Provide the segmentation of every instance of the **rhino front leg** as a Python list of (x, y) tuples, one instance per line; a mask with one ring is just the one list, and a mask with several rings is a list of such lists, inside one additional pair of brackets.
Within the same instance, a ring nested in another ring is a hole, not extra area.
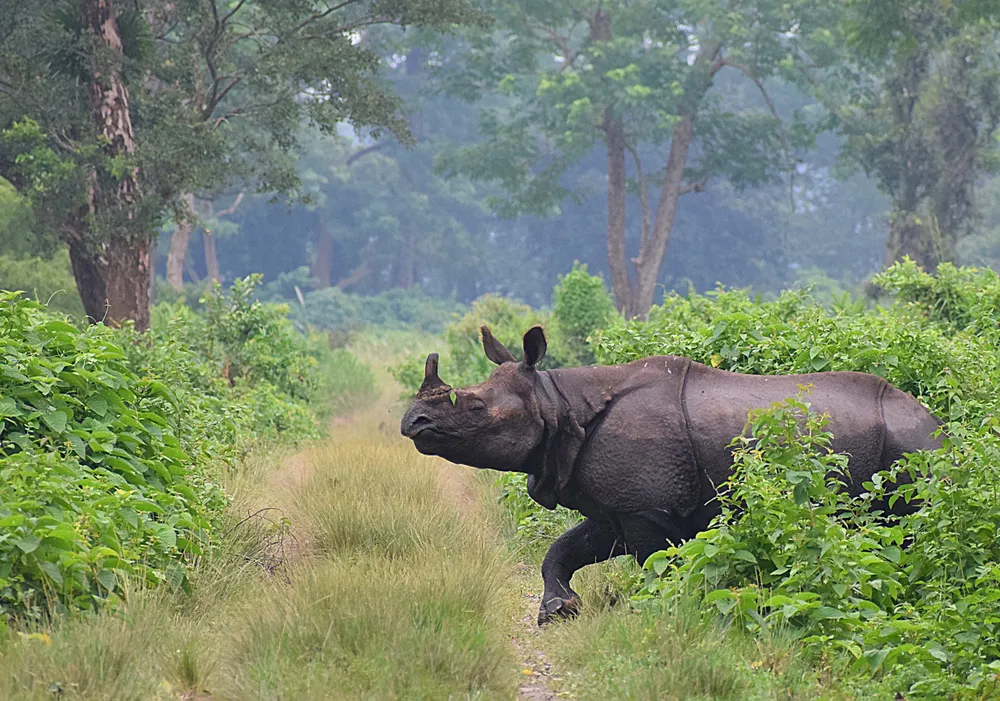
[(584, 566), (609, 559), (625, 553), (624, 545), (616, 535), (610, 524), (588, 518), (555, 540), (545, 556), (541, 569), (544, 587), (538, 618), (538, 626), (542, 625), (557, 617), (567, 618), (577, 615), (581, 604), (580, 596), (570, 588), (570, 581), (574, 573)]
[[(577, 615), (581, 606), (581, 598), (569, 585), (574, 573), (582, 567), (630, 553), (642, 564), (652, 553), (667, 547), (667, 541), (678, 543), (685, 539), (666, 510), (653, 513), (632, 514), (617, 519), (617, 529), (610, 523), (588, 518), (562, 535), (552, 544), (542, 564), (542, 573), (544, 588), (537, 624), (543, 625), (556, 617), (568, 618)], [(624, 534), (624, 540), (618, 536), (619, 532)]]

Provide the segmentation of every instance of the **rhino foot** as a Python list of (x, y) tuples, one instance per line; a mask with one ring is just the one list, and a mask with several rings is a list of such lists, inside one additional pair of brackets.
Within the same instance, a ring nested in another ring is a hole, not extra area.
[(548, 598), (544, 598), (540, 607), (538, 618), (538, 626), (540, 627), (556, 618), (568, 619), (576, 617), (579, 613), (582, 603), (578, 596), (574, 595), (567, 598), (555, 596)]

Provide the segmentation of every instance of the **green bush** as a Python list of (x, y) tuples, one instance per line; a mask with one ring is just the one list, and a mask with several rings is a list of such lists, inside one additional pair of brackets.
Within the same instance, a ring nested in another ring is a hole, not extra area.
[(173, 418), (183, 411), (170, 387), (158, 380), (140, 378), (129, 365), (115, 333), (99, 325), (82, 332), (14, 293), (1, 293), (0, 298), (0, 344), (4, 349), (0, 372), (0, 521), (4, 525), (0, 546), (0, 607), (8, 614), (42, 615), (49, 596), (72, 607), (90, 607), (119, 590), (123, 577), (182, 585), (186, 577), (180, 563), (201, 553), (212, 534), (225, 499), (181, 445)]
[(909, 303), (921, 311), (931, 321), (942, 325), (949, 330), (969, 329), (979, 331), (995, 331), (997, 320), (1000, 316), (1000, 280), (995, 272), (990, 269), (970, 268), (957, 268), (949, 263), (940, 264), (935, 275), (926, 274), (911, 260), (907, 259), (894, 265), (873, 279), (874, 283), (900, 300)]
[(724, 510), (707, 531), (681, 546), (655, 554), (646, 563), (647, 585), (637, 599), (670, 607), (676, 597), (696, 596), (706, 608), (764, 637), (778, 630), (791, 631), (814, 660), (853, 676), (872, 694), (871, 683), (888, 695), (903, 690), (908, 698), (991, 697), (999, 691), (996, 674), (1000, 666), (1000, 545), (995, 537), (1000, 524), (1000, 478), (995, 467), (1000, 453), (1000, 423), (993, 417), (972, 429), (956, 421), (947, 426), (952, 437), (940, 451), (912, 456), (901, 468), (927, 477), (899, 490), (900, 498), (916, 495), (925, 505), (916, 513), (893, 525), (878, 521), (867, 509), (867, 500), (883, 492), (887, 475), (875, 475), (868, 497), (852, 500), (837, 489), (836, 475), (846, 467), (847, 456), (829, 453), (830, 435), (822, 430), (823, 418), (812, 416), (801, 422), (808, 406), (792, 400), (751, 418), (751, 437), (738, 439), (733, 480), (719, 498)]
[(588, 275), (587, 266), (575, 262), (571, 272), (561, 277), (553, 292), (553, 319), (556, 335), (564, 348), (567, 364), (576, 365), (589, 365), (596, 361), (590, 344), (595, 333), (606, 328), (619, 318), (613, 300), (605, 288), (603, 277)]
[(346, 293), (334, 286), (305, 293), (305, 305), (292, 304), (292, 319), (322, 330), (354, 330), (372, 327), (380, 329), (414, 329), (435, 334), (443, 332), (446, 325), (468, 309), (452, 300), (444, 300), (428, 296), (418, 288), (405, 289), (393, 288), (372, 296), (365, 296)]
[[(905, 305), (867, 310), (855, 306), (831, 310), (818, 306), (805, 291), (783, 292), (776, 300), (765, 302), (753, 300), (745, 292), (717, 290), (709, 295), (668, 296), (662, 306), (652, 309), (647, 322), (638, 321), (606, 330), (595, 352), (601, 364), (622, 363), (653, 355), (668, 354), (683, 356), (726, 370), (752, 374), (785, 374), (840, 370), (862, 371), (883, 376), (896, 386), (924, 400), (930, 408), (945, 419), (967, 414), (982, 416), (992, 402), (994, 384), (990, 377), (998, 362), (995, 352), (981, 356), (980, 339), (970, 336), (957, 337), (930, 323), (915, 307)], [(958, 384), (965, 389), (960, 397), (946, 390)]]
[(317, 405), (354, 402), (370, 395), (374, 384), (370, 369), (345, 350), (331, 351), (324, 337), (307, 338), (296, 332), (280, 307), (258, 303), (253, 297), (257, 276), (237, 281), (227, 295), (217, 286), (203, 298), (203, 315), (182, 304), (162, 304), (153, 309), (151, 331), (141, 334), (128, 327), (115, 331), (98, 324), (81, 331), (42, 306), (11, 293), (0, 293), (0, 504), (0, 608), (5, 614), (39, 618), (53, 608), (91, 608), (116, 595), (125, 579), (185, 587), (189, 568), (215, 541), (227, 499), (214, 482), (220, 469), (237, 467), (239, 459), (256, 444), (293, 441), (318, 434)]
[(17, 258), (6, 255), (0, 255), (0, 290), (21, 291), (25, 293), (26, 297), (45, 304), (53, 311), (64, 313), (74, 319), (81, 320), (85, 314), (71, 269), (67, 251), (64, 249), (57, 252), (52, 259), (36, 258)]

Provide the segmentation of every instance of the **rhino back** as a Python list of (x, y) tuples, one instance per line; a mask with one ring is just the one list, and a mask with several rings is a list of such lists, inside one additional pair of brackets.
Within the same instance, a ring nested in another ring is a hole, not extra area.
[(849, 491), (856, 494), (862, 491), (861, 484), (878, 471), (887, 468), (905, 452), (936, 446), (930, 435), (938, 423), (917, 400), (895, 388), (877, 376), (854, 372), (833, 372), (783, 376), (763, 376), (745, 375), (716, 370), (693, 362), (685, 390), (685, 405), (699, 463), (716, 484), (727, 477), (733, 461), (728, 443), (744, 430), (749, 409), (763, 408), (799, 393), (801, 385), (811, 385), (804, 397), (814, 412), (830, 414), (827, 429), (833, 433), (833, 450), (848, 454), (852, 483)]

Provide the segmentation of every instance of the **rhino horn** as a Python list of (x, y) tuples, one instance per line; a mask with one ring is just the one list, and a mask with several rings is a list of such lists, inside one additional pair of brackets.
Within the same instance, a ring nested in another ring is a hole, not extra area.
[(451, 392), (452, 388), (441, 380), (438, 374), (438, 363), (439, 357), (437, 353), (432, 353), (428, 355), (425, 364), (425, 376), (422, 384), (417, 394), (418, 398), (429, 398), (437, 396), (445, 395)]

